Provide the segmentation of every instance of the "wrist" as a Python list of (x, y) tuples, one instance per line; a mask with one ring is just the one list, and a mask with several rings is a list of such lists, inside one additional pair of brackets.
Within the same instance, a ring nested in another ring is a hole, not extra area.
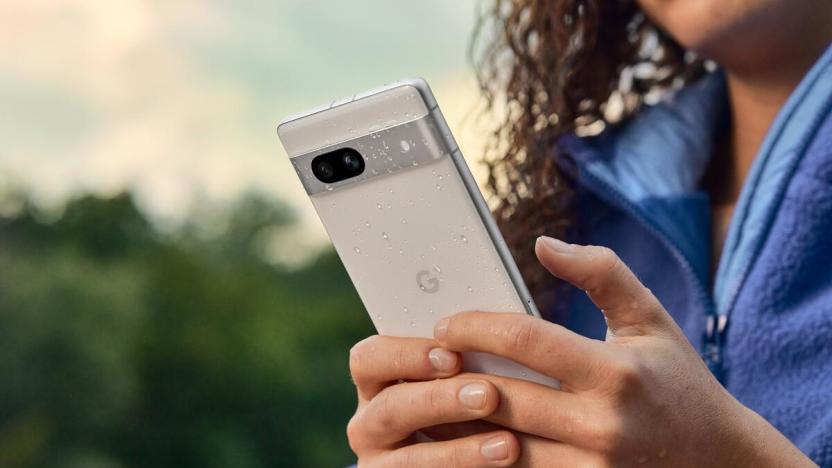
[(798, 467), (813, 467), (817, 466), (790, 441), (772, 425), (756, 412), (746, 407), (731, 397), (732, 407), (726, 414), (723, 431), (719, 438), (716, 454), (717, 459), (714, 466), (753, 467), (779, 467), (783, 466)]

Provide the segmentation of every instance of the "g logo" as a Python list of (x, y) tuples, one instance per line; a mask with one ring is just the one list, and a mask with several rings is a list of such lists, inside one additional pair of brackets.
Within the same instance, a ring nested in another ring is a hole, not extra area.
[(440, 286), (439, 280), (436, 277), (432, 276), (431, 272), (427, 270), (422, 270), (417, 273), (416, 280), (417, 284), (422, 291), (431, 294), (435, 293), (439, 290)]

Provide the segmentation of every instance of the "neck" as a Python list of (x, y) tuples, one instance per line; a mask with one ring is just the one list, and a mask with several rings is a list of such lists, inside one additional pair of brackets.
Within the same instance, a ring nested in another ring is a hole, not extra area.
[[(769, 60), (764, 69), (750, 70), (741, 68), (733, 69), (729, 65), (725, 65), (728, 87), (729, 102), (731, 110), (731, 132), (727, 149), (731, 160), (731, 198), (736, 199), (759, 149), (767, 133), (777, 114), (814, 63), (829, 44), (829, 38), (823, 38), (815, 43), (814, 47), (805, 44), (799, 50), (803, 53), (793, 53), (787, 59)], [(770, 66), (774, 62), (778, 66)]]

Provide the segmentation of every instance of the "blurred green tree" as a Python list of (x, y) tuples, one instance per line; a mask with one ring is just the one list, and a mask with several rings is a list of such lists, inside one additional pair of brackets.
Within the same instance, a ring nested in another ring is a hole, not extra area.
[(211, 467), (342, 466), (352, 461), (343, 430), (355, 403), (346, 365), (350, 345), (373, 330), (336, 255), (329, 249), (301, 269), (287, 269), (268, 262), (259, 253), (262, 234), (287, 228), (293, 217), (282, 207), (251, 196), (235, 207), (222, 234), (204, 237), (185, 229), (164, 235), (156, 230), (126, 194), (111, 198), (84, 197), (70, 203), (60, 219), (48, 222), (26, 203), (19, 213), (0, 218), (0, 467)]

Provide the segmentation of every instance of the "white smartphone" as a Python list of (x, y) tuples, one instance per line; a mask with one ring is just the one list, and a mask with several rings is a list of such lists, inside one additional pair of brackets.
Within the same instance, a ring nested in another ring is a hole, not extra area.
[[(434, 324), (441, 318), (466, 310), (506, 311), (539, 316), (533, 300), (425, 80), (411, 79), (343, 99), (303, 114), (285, 119), (277, 128), (278, 135), (329, 236), (379, 334), (406, 337), (432, 337)], [(482, 353), (465, 353), (462, 358), (465, 370), (525, 379), (554, 387), (558, 382), (501, 357)]]

